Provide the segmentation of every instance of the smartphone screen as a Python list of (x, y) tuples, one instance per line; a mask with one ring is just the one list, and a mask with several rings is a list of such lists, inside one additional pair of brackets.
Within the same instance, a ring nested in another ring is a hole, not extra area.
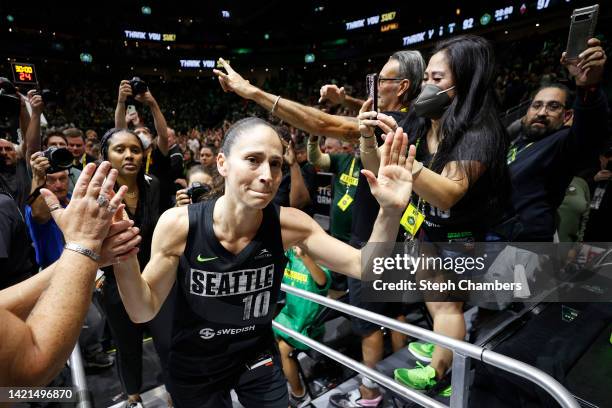
[(372, 111), (378, 111), (377, 99), (378, 95), (378, 73), (373, 73), (366, 76), (366, 81), (368, 98), (371, 98), (373, 102)]

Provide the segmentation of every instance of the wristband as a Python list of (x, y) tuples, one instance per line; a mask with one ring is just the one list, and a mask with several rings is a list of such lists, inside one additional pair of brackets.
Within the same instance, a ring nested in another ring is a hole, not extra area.
[(27, 204), (31, 206), (36, 199), (40, 196), (40, 191), (43, 187), (44, 186), (39, 186), (29, 195), (26, 201)]
[(76, 252), (85, 256), (86, 256), (97, 263), (100, 259), (100, 255), (96, 254), (93, 250), (89, 249), (78, 244), (77, 243), (67, 242), (64, 247), (66, 249), (71, 251)]

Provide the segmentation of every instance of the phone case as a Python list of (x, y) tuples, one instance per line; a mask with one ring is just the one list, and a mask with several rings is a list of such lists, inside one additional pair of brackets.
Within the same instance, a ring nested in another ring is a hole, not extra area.
[(599, 5), (596, 5), (574, 10), (571, 17), (571, 22), (566, 51), (566, 59), (577, 59), (579, 54), (587, 48), (588, 39), (592, 38), (597, 22)]

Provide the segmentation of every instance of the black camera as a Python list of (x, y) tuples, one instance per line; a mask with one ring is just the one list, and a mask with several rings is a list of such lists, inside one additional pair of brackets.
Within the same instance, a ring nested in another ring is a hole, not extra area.
[(211, 191), (211, 187), (209, 185), (200, 183), (199, 182), (195, 182), (186, 190), (186, 194), (191, 198), (191, 203), (198, 203), (203, 196)]
[(18, 117), (19, 115), (21, 103), (20, 99), (17, 93), (17, 90), (13, 83), (4, 77), (0, 77), (0, 116), (13, 117)]
[(44, 157), (49, 160), (50, 166), (46, 171), (48, 173), (54, 173), (69, 169), (73, 164), (73, 157), (72, 153), (65, 148), (60, 148), (53, 146), (51, 146), (43, 152)]
[(133, 96), (139, 95), (143, 94), (148, 91), (148, 87), (146, 83), (138, 77), (133, 77), (129, 82), (132, 92)]

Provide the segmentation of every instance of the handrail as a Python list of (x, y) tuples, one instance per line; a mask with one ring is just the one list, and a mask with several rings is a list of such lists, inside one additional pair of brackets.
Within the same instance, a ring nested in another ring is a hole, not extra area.
[(83, 365), (83, 362), (78, 340), (69, 358), (69, 363), (71, 371), (71, 375), (74, 388), (77, 395), (77, 401), (75, 406), (79, 408), (91, 408), (92, 406), (90, 399), (89, 391), (87, 387), (86, 377)]
[(374, 381), (399, 394), (426, 407), (439, 408), (447, 408), (445, 405), (423, 394), (402, 385), (373, 369), (366, 366), (319, 342), (286, 327), (275, 321), (272, 322), (274, 327), (301, 342), (361, 374), (366, 376)]
[(509, 357), (469, 343), (444, 336), (422, 328), (395, 320), (381, 315), (316, 294), (281, 283), (281, 289), (287, 292), (348, 314), (411, 336), (451, 349), (460, 353), (524, 378), (537, 384), (545, 390), (564, 408), (581, 408), (570, 392), (551, 376), (539, 369)]

